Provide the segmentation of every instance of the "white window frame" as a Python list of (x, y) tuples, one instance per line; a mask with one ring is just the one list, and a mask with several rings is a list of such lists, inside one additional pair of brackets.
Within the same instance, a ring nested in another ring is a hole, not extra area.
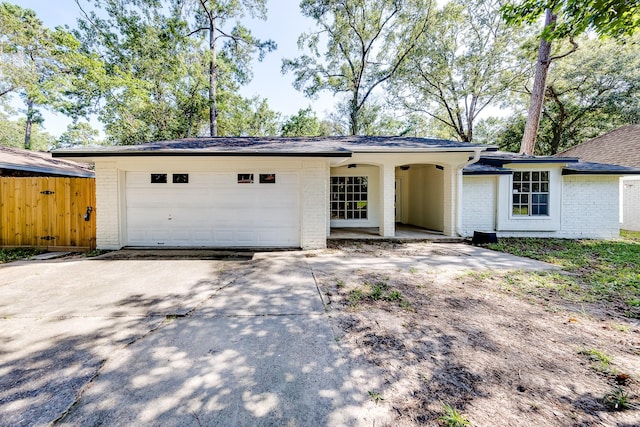
[[(367, 176), (361, 176), (339, 175), (330, 177), (330, 219), (342, 221), (365, 221), (369, 219), (369, 209), (370, 205), (369, 196), (369, 180)], [(340, 192), (333, 191), (339, 185), (344, 185), (344, 190)], [(334, 212), (342, 213), (344, 216), (334, 216)], [(337, 179), (345, 181), (336, 183)], [(342, 204), (342, 209), (338, 206)], [(359, 203), (363, 207), (358, 207)], [(354, 182), (359, 179), (358, 183)], [(353, 181), (350, 184), (349, 180)], [(363, 185), (365, 186), (364, 192)]]
[[(513, 217), (530, 217), (549, 216), (549, 204), (550, 200), (549, 193), (549, 177), (550, 175), (548, 170), (523, 170), (519, 171), (514, 171), (512, 177), (512, 195), (511, 212)], [(540, 213), (540, 207), (544, 207), (544, 213)], [(540, 202), (539, 199), (544, 199), (544, 202)], [(520, 209), (520, 214), (515, 210)]]
[(552, 232), (561, 230), (561, 213), (563, 185), (562, 168), (565, 165), (558, 163), (537, 164), (533, 163), (515, 164), (504, 164), (503, 167), (517, 172), (548, 171), (549, 184), (548, 193), (548, 215), (513, 215), (513, 174), (497, 176), (498, 184), (498, 191), (496, 203), (496, 230), (508, 232), (513, 231), (523, 231), (540, 232), (545, 231)]

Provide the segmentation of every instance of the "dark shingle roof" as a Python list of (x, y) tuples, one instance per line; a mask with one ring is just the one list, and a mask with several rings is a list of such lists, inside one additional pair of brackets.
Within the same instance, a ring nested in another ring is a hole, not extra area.
[(562, 156), (572, 156), (577, 157), (584, 161), (591, 162), (607, 163), (631, 167), (640, 167), (640, 125), (627, 125), (585, 142), (559, 154)]
[(120, 146), (58, 150), (52, 154), (56, 157), (128, 156), (181, 155), (260, 155), (337, 156), (349, 157), (352, 152), (368, 152), (461, 151), (485, 149), (489, 146), (438, 139), (409, 137), (356, 136), (338, 137), (204, 137), (155, 142), (131, 146)]
[(63, 176), (76, 177), (94, 177), (94, 172), (90, 170), (88, 165), (59, 159), (53, 159), (51, 153), (37, 152), (9, 147), (0, 146), (0, 170), (15, 171), (20, 171), (22, 176), (32, 173), (39, 175)]
[(506, 164), (539, 164), (560, 163), (564, 164), (563, 169), (563, 175), (581, 174), (598, 175), (635, 175), (640, 174), (640, 169), (627, 167), (617, 165), (578, 161), (580, 160), (576, 157), (556, 156), (530, 156), (513, 153), (504, 152), (482, 153), (480, 159), (477, 163), (465, 167), (463, 173), (466, 175), (488, 175), (511, 174), (512, 170), (502, 167)]
[(633, 168), (625, 166), (588, 162), (579, 162), (577, 163), (571, 164), (563, 168), (563, 175), (584, 174), (595, 175), (593, 174), (608, 175), (640, 175), (640, 168)]
[(480, 163), (475, 163), (464, 167), (463, 172), (464, 175), (491, 175), (512, 174), (513, 172), (512, 170)]
[(496, 166), (503, 166), (504, 164), (515, 163), (569, 163), (578, 162), (578, 158), (563, 156), (562, 157), (556, 156), (533, 156), (507, 152), (489, 152), (481, 155), (479, 163)]

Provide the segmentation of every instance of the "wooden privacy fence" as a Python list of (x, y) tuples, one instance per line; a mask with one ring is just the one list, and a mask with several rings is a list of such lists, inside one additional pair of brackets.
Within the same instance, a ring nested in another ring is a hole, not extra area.
[(62, 250), (66, 249), (87, 250), (95, 248), (96, 239), (95, 202), (95, 178), (64, 178), (42, 177), (23, 178), (3, 177), (0, 181), (0, 247), (37, 247)]

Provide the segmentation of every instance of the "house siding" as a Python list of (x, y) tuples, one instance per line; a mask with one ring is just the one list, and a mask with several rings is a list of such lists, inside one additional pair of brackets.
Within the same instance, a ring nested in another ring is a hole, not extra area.
[(301, 191), (300, 198), (302, 206), (301, 227), (301, 247), (304, 249), (318, 249), (326, 247), (328, 215), (327, 207), (329, 198), (328, 194), (329, 168), (327, 162), (305, 162), (303, 166)]
[(120, 238), (120, 229), (119, 198), (118, 198), (120, 183), (119, 172), (114, 163), (108, 162), (96, 162), (95, 172), (96, 176), (96, 240), (98, 249), (120, 249), (122, 246)]
[(622, 190), (623, 208), (621, 228), (627, 230), (640, 231), (640, 179), (622, 179)]
[[(578, 175), (563, 176), (562, 185), (561, 219), (559, 231), (497, 231), (498, 237), (536, 237), (559, 238), (590, 238), (603, 239), (614, 238), (619, 235), (619, 207), (618, 176)], [(465, 237), (473, 236), (473, 231), (491, 231), (495, 230), (496, 178), (467, 176), (464, 180), (463, 213), (462, 218), (461, 235)], [(509, 209), (508, 204), (504, 203), (498, 209)]]
[(491, 232), (495, 230), (495, 224), (496, 220), (495, 213), (496, 194), (497, 180), (495, 176), (463, 176), (463, 191), (462, 222), (460, 230), (461, 235), (466, 236), (472, 236), (474, 231), (478, 231)]
[(300, 237), (299, 246), (305, 249), (316, 249), (326, 247), (328, 212), (327, 213), (329, 170), (328, 162), (323, 160), (277, 159), (269, 161), (218, 159), (203, 160), (199, 159), (168, 159), (144, 159), (123, 158), (115, 161), (106, 161), (96, 162), (96, 225), (97, 229), (96, 240), (98, 249), (121, 249), (128, 240), (126, 233), (126, 201), (124, 196), (126, 187), (126, 173), (131, 171), (146, 172), (178, 170), (189, 173), (219, 171), (233, 172), (246, 170), (253, 171), (284, 171), (297, 173), (299, 185), (298, 189)]

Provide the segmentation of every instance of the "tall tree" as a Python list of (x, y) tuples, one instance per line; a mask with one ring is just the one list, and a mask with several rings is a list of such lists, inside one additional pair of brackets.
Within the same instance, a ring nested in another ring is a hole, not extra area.
[(289, 137), (296, 136), (320, 136), (322, 133), (320, 121), (311, 107), (305, 109), (301, 109), (294, 115), (288, 118), (281, 127), (281, 136)]
[[(242, 18), (247, 12), (253, 18), (266, 19), (266, 0), (197, 0), (199, 7), (196, 23), (197, 27), (190, 34), (206, 31), (208, 35), (208, 42), (209, 56), (208, 60), (209, 94), (209, 128), (210, 136), (218, 136), (218, 111), (217, 104), (218, 68), (217, 40), (226, 39), (225, 47), (228, 57), (233, 59), (237, 74), (242, 82), (250, 76), (248, 65), (253, 55), (257, 52), (260, 60), (269, 52), (276, 48), (276, 44), (272, 40), (262, 41), (254, 37), (247, 28), (238, 23), (229, 31), (224, 27), (229, 20)], [(182, 0), (177, 0), (180, 4)]]
[(68, 92), (87, 70), (97, 66), (99, 62), (94, 58), (82, 55), (77, 52), (80, 46), (79, 41), (70, 33), (59, 27), (54, 30), (47, 29), (37, 17), (34, 11), (5, 2), (0, 5), (0, 53), (1, 57), (0, 74), (0, 96), (7, 96), (12, 93), (17, 93), (26, 105), (25, 116), (24, 147), (30, 150), (32, 133), (34, 125), (42, 123), (42, 117), (38, 108), (42, 107), (67, 113), (79, 114), (80, 110), (69, 99)]
[[(558, 62), (550, 72), (547, 86), (535, 153), (555, 154), (577, 144), (625, 124), (640, 121), (640, 43), (640, 37), (636, 37), (623, 44), (610, 40), (594, 40), (585, 37), (579, 40), (581, 48), (565, 60)], [(611, 51), (617, 52), (612, 56)]]
[[(294, 87), (310, 97), (325, 89), (337, 94), (346, 94), (347, 99), (350, 134), (356, 135), (363, 131), (362, 121), (367, 104), (375, 90), (392, 78), (417, 47), (421, 37), (426, 31), (431, 20), (432, 0), (302, 0), (300, 6), (302, 14), (313, 19), (318, 27), (317, 31), (302, 34), (298, 41), (299, 48), (305, 47), (311, 52), (297, 58), (283, 60), (282, 73), (292, 71), (295, 75)], [(322, 54), (319, 45), (326, 40), (327, 45)]]
[(280, 123), (280, 113), (271, 110), (266, 99), (258, 97), (247, 99), (235, 94), (230, 94), (225, 100), (226, 105), (220, 110), (221, 114), (220, 119), (220, 132), (224, 135), (247, 136), (274, 136), (278, 134)]
[[(17, 120), (10, 119), (8, 116), (0, 112), (0, 145), (3, 146), (18, 148), (24, 148), (24, 135), (26, 118), (21, 118)], [(42, 129), (41, 124), (35, 123), (32, 126), (32, 130), (30, 144), (30, 150), (48, 151), (55, 143), (55, 137)]]
[[(535, 23), (541, 15), (545, 17), (543, 29), (540, 35), (540, 44), (533, 87), (531, 93), (531, 100), (524, 134), (521, 142), (520, 153), (530, 155), (534, 153), (537, 132), (543, 106), (547, 75), (552, 61), (566, 56), (574, 52), (579, 47), (574, 41), (575, 37), (591, 29), (604, 38), (608, 36), (619, 37), (633, 34), (640, 26), (640, 3), (626, 0), (544, 0), (522, 0), (506, 5), (503, 9), (503, 16), (511, 24)], [(551, 52), (553, 40), (569, 39), (573, 46), (570, 50), (559, 55), (552, 56)]]
[(205, 63), (199, 43), (188, 36), (187, 23), (182, 20), (179, 8), (165, 9), (151, 0), (151, 5), (142, 1), (134, 5), (117, 0), (106, 0), (98, 3), (103, 10), (85, 10), (86, 5), (79, 4), (85, 16), (78, 21), (78, 36), (83, 40), (83, 48), (100, 55), (106, 64), (106, 73), (81, 88), (86, 103), (92, 103), (105, 127), (109, 141), (118, 144), (134, 144), (155, 140), (170, 139), (197, 135), (205, 122), (206, 110), (206, 83)]
[(228, 21), (242, 17), (244, 13), (265, 17), (264, 0), (227, 1), (173, 0), (106, 0), (93, 2), (93, 9), (80, 0), (76, 0), (83, 13), (78, 32), (88, 49), (101, 55), (107, 64), (107, 77), (99, 83), (84, 89), (84, 93), (101, 101), (98, 113), (105, 124), (107, 136), (112, 143), (133, 144), (151, 140), (179, 138), (201, 134), (206, 130), (212, 135), (238, 128), (222, 121), (234, 116), (221, 111), (226, 109), (249, 112), (241, 105), (232, 105), (236, 101), (244, 104), (248, 101), (236, 96), (239, 84), (247, 83), (251, 76), (250, 62), (256, 51), (261, 56), (276, 47), (272, 41), (262, 42), (251, 36), (250, 32), (239, 24), (230, 29), (224, 28)]
[(473, 141), (474, 123), (486, 107), (501, 103), (506, 93), (525, 82), (527, 68), (520, 59), (519, 45), (524, 35), (522, 31), (507, 26), (498, 14), (503, 0), (453, 0), (434, 14), (433, 23), (423, 35), (419, 45), (406, 62), (392, 85), (396, 104), (412, 112), (428, 115), (439, 126), (449, 130), (448, 136), (467, 142)]
[(95, 145), (100, 145), (101, 143), (98, 139), (99, 131), (94, 128), (87, 122), (75, 122), (68, 125), (66, 130), (58, 139), (55, 144), (55, 148), (79, 147), (85, 147)]

